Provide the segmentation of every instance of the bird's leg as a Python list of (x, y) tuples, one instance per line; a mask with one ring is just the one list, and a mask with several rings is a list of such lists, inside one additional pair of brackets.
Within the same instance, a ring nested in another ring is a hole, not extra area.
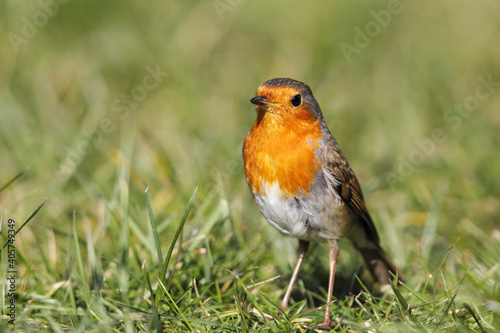
[(330, 330), (330, 312), (334, 282), (335, 272), (337, 263), (338, 253), (338, 247), (337, 242), (334, 238), (329, 241), (329, 259), (330, 265), (329, 280), (327, 300), (325, 312), (324, 317), (322, 323), (317, 327), (321, 330)]
[(305, 256), (309, 248), (309, 242), (301, 240), (299, 240), (299, 250), (300, 252), (299, 257), (292, 276), (287, 290), (281, 305), (281, 307), (283, 311), (287, 310), (288, 306), (289, 299), (290, 299), (293, 287), (294, 284), (297, 277)]

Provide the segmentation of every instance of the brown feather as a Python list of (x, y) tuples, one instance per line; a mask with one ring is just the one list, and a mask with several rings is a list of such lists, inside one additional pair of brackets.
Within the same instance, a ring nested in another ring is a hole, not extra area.
[(339, 185), (335, 189), (340, 196), (343, 202), (349, 210), (362, 224), (368, 239), (375, 244), (379, 244), (379, 239), (378, 234), (365, 204), (361, 188), (353, 171), (348, 164), (337, 143), (331, 134), (329, 133), (330, 138), (326, 140), (325, 145), (323, 148), (325, 153), (321, 155), (326, 157), (326, 165), (325, 169), (334, 177), (338, 180)]

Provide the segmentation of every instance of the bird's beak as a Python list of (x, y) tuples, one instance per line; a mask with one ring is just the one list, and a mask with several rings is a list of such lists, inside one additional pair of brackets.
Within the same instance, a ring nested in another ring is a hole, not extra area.
[(269, 99), (265, 96), (256, 96), (250, 100), (250, 102), (256, 105), (261, 106), (271, 105), (276, 104), (269, 101)]

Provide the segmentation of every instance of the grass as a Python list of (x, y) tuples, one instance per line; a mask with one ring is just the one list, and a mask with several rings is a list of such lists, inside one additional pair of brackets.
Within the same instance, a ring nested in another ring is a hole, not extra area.
[[(244, 179), (241, 160), (241, 144), (255, 117), (249, 101), (259, 84), (272, 77), (289, 76), (309, 83), (322, 108), (327, 122), (357, 174), (383, 244), (405, 274), (407, 283), (385, 294), (377, 288), (352, 245), (341, 240), (332, 314), (340, 324), (334, 331), (429, 332), (439, 331), (486, 332), (500, 330), (500, 230), (499, 126), (500, 86), (497, 4), (492, 2), (441, 4), (408, 1), (363, 43), (354, 28), (365, 31), (390, 4), (386, 1), (298, 3), (212, 2), (154, 2), (147, 5), (128, 1), (93, 1), (60, 3), (29, 33), (28, 23), (46, 13), (39, 3), (3, 2), (0, 14), (0, 163), (1, 242), (8, 241), (9, 219), (15, 220), (16, 324), (9, 324), (8, 252), (2, 254), (1, 331), (110, 332), (158, 331), (175, 332), (312, 332), (322, 319), (328, 275), (325, 244), (313, 244), (297, 282), (290, 309), (281, 318), (276, 313), (297, 256), (297, 241), (283, 237), (265, 222), (252, 201)], [(357, 45), (358, 51), (346, 57), (340, 44)]]

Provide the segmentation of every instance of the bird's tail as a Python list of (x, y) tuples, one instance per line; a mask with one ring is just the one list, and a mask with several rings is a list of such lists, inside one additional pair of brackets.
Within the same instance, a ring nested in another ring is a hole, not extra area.
[(401, 272), (394, 263), (388, 255), (382, 248), (379, 244), (374, 244), (372, 243), (370, 247), (358, 248), (362, 255), (371, 273), (378, 283), (385, 285), (390, 284), (390, 281), (394, 279), (392, 275), (397, 276), (399, 282), (405, 282), (405, 279)]

